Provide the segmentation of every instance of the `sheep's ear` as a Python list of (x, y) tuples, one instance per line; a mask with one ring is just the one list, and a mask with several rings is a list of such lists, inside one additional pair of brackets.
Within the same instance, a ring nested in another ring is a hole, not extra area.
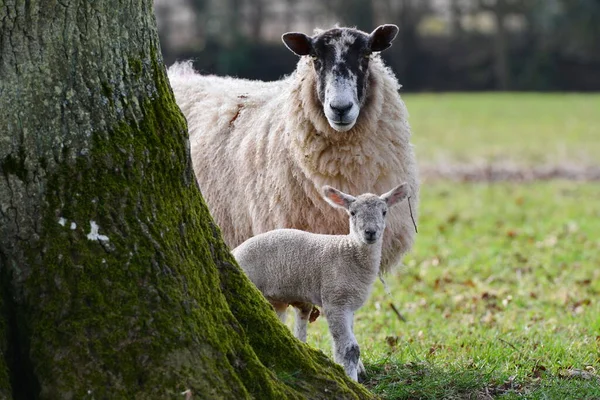
[(348, 209), (353, 202), (356, 201), (356, 198), (350, 195), (344, 193), (332, 187), (328, 186), (324, 186), (322, 190), (324, 195), (325, 200), (333, 206)]
[(291, 32), (282, 35), (282, 40), (284, 43), (291, 51), (300, 56), (302, 56), (310, 54), (312, 50), (312, 39), (303, 33)]
[(390, 47), (392, 42), (395, 38), (400, 29), (397, 26), (392, 24), (388, 24), (377, 27), (370, 35), (369, 40), (369, 44), (371, 51), (375, 52), (379, 52), (384, 50)]
[(385, 201), (388, 206), (389, 207), (403, 200), (407, 197), (408, 193), (408, 187), (407, 183), (403, 183), (390, 191), (380, 196), (381, 199)]

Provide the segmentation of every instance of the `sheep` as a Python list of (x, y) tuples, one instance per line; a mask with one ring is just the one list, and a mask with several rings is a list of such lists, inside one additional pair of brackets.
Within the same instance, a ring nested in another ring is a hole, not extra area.
[(273, 306), (280, 319), (285, 323), (285, 315), (288, 304), (296, 307), (295, 336), (305, 342), (307, 323), (314, 305), (321, 306), (325, 314), (333, 340), (334, 360), (342, 365), (350, 378), (357, 380), (364, 371), (360, 357), (360, 350), (353, 332), (353, 314), (365, 303), (379, 271), (387, 209), (407, 197), (408, 189), (405, 183), (382, 195), (366, 194), (354, 197), (329, 186), (323, 188), (324, 197), (331, 206), (345, 209), (349, 217), (349, 233), (345, 235), (323, 235), (292, 229), (279, 229), (260, 234), (249, 239), (232, 251), (233, 256), (249, 278)]
[[(381, 192), (395, 183), (407, 181), (411, 192), (410, 204), (416, 220), (419, 187), (417, 166), (412, 146), (406, 108), (398, 92), (400, 87), (392, 71), (385, 66), (378, 53), (390, 46), (398, 31), (396, 25), (381, 25), (370, 34), (351, 28), (336, 28), (318, 32), (311, 37), (301, 33), (287, 33), (282, 36), (284, 44), (300, 57), (296, 69), (290, 76), (274, 82), (253, 81), (228, 77), (204, 76), (194, 72), (190, 62), (173, 64), (167, 71), (177, 103), (187, 118), (193, 167), (204, 198), (229, 247), (233, 248), (254, 235), (278, 228), (292, 228), (326, 234), (342, 234), (348, 230), (348, 220), (340, 213), (329, 213), (326, 205), (321, 205), (319, 190), (323, 185), (331, 185), (349, 193)], [(389, 219), (382, 252), (382, 270), (386, 272), (399, 262), (402, 255), (411, 248), (415, 234), (408, 206)]]

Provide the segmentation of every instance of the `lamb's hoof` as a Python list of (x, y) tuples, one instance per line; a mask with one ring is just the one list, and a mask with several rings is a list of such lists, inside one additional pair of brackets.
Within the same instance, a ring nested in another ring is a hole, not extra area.
[(367, 378), (367, 375), (366, 370), (362, 362), (362, 360), (359, 360), (357, 367), (357, 371), (358, 381), (360, 383), (364, 382)]

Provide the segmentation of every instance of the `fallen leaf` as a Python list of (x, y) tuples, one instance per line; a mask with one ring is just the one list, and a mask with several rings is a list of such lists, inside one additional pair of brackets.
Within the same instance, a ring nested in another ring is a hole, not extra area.
[(484, 292), (483, 294), (482, 292), (481, 298), (484, 300), (493, 300), (497, 298), (497, 295), (494, 294), (489, 292)]
[(469, 279), (465, 281), (464, 280), (463, 285), (473, 288), (477, 286), (476, 285), (475, 282), (471, 279)]
[(438, 344), (434, 344), (429, 348), (428, 355), (433, 355), (438, 351), (436, 350), (444, 349), (445, 347), (444, 345)]
[(448, 217), (447, 222), (449, 224), (453, 224), (458, 221), (459, 217), (458, 214), (454, 213), (455, 214), (452, 214)]
[(586, 380), (599, 379), (598, 376), (588, 371), (579, 369), (564, 369), (560, 371), (559, 372), (559, 376), (563, 378), (570, 379), (582, 379)]
[(589, 305), (591, 304), (591, 300), (589, 299), (586, 299), (578, 301), (573, 304), (573, 308), (574, 308), (585, 305)]
[(547, 370), (545, 366), (541, 365), (537, 365), (532, 368), (532, 372), (531, 376), (532, 376), (535, 378), (539, 378), (543, 377), (544, 374), (545, 376), (546, 370)]
[(387, 336), (385, 339), (388, 346), (392, 348), (392, 349), (396, 347), (399, 339), (398, 336)]
[(488, 310), (485, 315), (481, 318), (481, 322), (489, 325), (494, 323), (495, 321), (496, 323), (496, 319), (494, 315), (491, 311)]
[(585, 370), (595, 375), (596, 373), (596, 369), (592, 366), (590, 365), (585, 367)]

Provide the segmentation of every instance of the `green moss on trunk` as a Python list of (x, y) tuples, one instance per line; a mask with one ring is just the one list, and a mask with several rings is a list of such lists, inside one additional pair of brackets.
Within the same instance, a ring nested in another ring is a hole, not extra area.
[[(88, 155), (61, 165), (49, 178), (40, 240), (28, 250), (32, 271), (25, 283), (26, 307), (19, 322), (26, 327), (31, 339), (31, 355), (42, 398), (83, 397), (90, 393), (99, 398), (129, 397), (152, 398), (177, 395), (186, 390), (212, 398), (294, 398), (369, 397), (367, 392), (349, 381), (341, 369), (324, 356), (293, 339), (233, 262), (213, 223), (192, 175), (184, 120), (176, 107), (161, 66), (156, 62), (153, 67), (157, 96), (140, 100), (144, 117), (138, 121), (122, 122), (108, 134), (96, 133)], [(107, 237), (91, 238), (94, 224), (99, 227), (98, 234)]]
[(0, 139), (7, 145), (0, 147), (0, 235), (0, 255), (8, 258), (0, 263), (1, 289), (6, 313), (0, 311), (0, 350), (10, 349), (10, 357), (0, 356), (0, 398), (3, 389), (16, 399), (149, 398), (177, 398), (189, 388), (196, 398), (224, 399), (341, 398), (369, 398), (371, 394), (347, 378), (342, 369), (324, 355), (295, 340), (278, 320), (270, 307), (235, 264), (204, 204), (193, 175), (185, 121), (174, 101), (160, 57), (150, 0), (89, 2), (82, 0), (63, 0), (58, 8), (44, 1), (32, 0), (0, 9), (1, 33), (13, 47), (0, 67)]

